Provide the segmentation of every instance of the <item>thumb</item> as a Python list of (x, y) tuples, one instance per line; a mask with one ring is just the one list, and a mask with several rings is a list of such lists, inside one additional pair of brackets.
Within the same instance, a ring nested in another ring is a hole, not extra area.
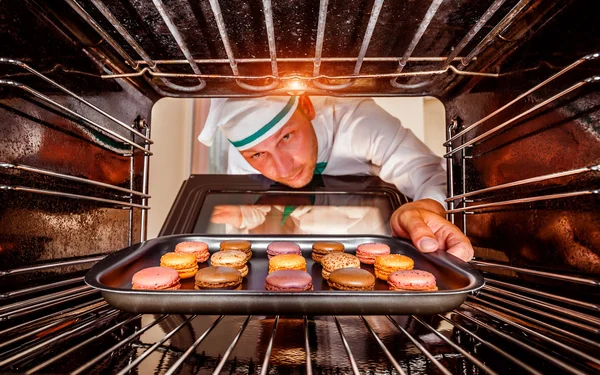
[(438, 250), (439, 244), (434, 233), (426, 223), (419, 211), (415, 210), (408, 210), (401, 213), (398, 217), (398, 222), (402, 230), (407, 233), (415, 246), (422, 252), (432, 252)]

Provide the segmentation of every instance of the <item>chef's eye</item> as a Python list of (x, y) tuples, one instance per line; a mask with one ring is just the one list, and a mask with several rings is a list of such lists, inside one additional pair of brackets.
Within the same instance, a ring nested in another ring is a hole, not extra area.
[(286, 141), (290, 139), (292, 137), (292, 133), (289, 133), (285, 134), (282, 138), (282, 140)]
[(264, 153), (260, 152), (258, 153), (256, 153), (251, 156), (252, 159), (257, 159)]

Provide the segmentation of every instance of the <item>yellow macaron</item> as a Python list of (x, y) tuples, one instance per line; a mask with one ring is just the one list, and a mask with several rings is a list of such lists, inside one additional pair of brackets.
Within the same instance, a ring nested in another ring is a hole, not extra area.
[(406, 256), (398, 254), (389, 254), (387, 255), (377, 256), (375, 259), (374, 268), (376, 277), (382, 280), (387, 281), (389, 274), (396, 271), (403, 270), (409, 270), (413, 269), (414, 265), (414, 261), (410, 258)]
[(302, 256), (295, 254), (285, 254), (272, 257), (269, 261), (269, 268), (268, 273), (283, 270), (297, 270), (306, 271), (306, 260)]
[(178, 272), (181, 279), (184, 279), (194, 277), (198, 270), (198, 266), (196, 256), (190, 253), (179, 253), (171, 252), (163, 255), (160, 260), (160, 266), (174, 269)]

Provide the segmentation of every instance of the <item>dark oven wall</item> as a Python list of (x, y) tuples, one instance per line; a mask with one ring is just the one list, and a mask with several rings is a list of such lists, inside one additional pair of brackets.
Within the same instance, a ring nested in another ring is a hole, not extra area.
[[(56, 28), (59, 21), (30, 2), (2, 1), (0, 5), (0, 38), (3, 44), (0, 63), (0, 259), (2, 270), (55, 260), (110, 252), (141, 240), (142, 209), (147, 203), (142, 194), (146, 144), (141, 135), (147, 135), (152, 100), (141, 93), (137, 87), (121, 81), (104, 82), (98, 75), (102, 73), (98, 61), (110, 59), (97, 45), (99, 40), (87, 39), (87, 45), (76, 41), (75, 34), (84, 35), (75, 25), (69, 30)], [(2, 283), (13, 284), (15, 279), (3, 278)], [(75, 271), (75, 266), (61, 271)]]
[[(597, 82), (600, 65), (598, 51), (600, 31), (597, 14), (587, 12), (586, 4), (579, 2), (572, 5), (546, 24), (542, 33), (532, 39), (513, 55), (501, 62), (502, 72), (518, 72), (493, 80), (467, 82), (463, 88), (471, 91), (446, 100), (447, 119), (454, 139), (449, 150), (454, 179), (453, 194), (460, 197), (454, 203), (456, 223), (463, 228), (466, 219), (466, 231), (476, 246), (476, 256), (487, 260), (509, 262), (514, 266), (552, 268), (600, 275), (600, 212), (598, 199), (600, 152), (600, 96)], [(555, 74), (559, 76), (505, 109), (505, 105)], [(477, 192), (466, 197), (466, 210), (460, 196), (465, 193)], [(517, 185), (496, 189), (489, 189), (505, 184)], [(514, 41), (515, 35), (504, 35)]]

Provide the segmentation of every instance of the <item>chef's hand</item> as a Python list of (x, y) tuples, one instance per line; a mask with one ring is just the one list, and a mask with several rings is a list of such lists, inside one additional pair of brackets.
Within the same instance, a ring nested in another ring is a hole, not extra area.
[(474, 252), (471, 244), (469, 240), (462, 232), (459, 228), (445, 219), (445, 208), (438, 202), (431, 199), (423, 199), (409, 203), (403, 205), (394, 212), (391, 218), (391, 225), (393, 234), (401, 237), (412, 240), (413, 244), (422, 252), (426, 253), (435, 251), (439, 249), (444, 250), (453, 255), (465, 261), (469, 261), (473, 256)]
[(230, 205), (216, 205), (210, 218), (210, 222), (218, 224), (230, 224), (236, 228), (240, 227), (242, 223), (242, 212), (240, 206)]

